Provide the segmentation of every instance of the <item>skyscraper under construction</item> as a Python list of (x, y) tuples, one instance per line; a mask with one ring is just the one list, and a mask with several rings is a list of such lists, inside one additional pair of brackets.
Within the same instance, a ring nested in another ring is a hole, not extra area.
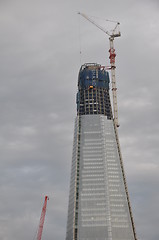
[(117, 128), (113, 118), (112, 110), (109, 93), (109, 74), (100, 64), (83, 64), (79, 72), (78, 85), (78, 89), (76, 101), (77, 105), (77, 116), (75, 122), (73, 150), (69, 200), (67, 226), (66, 240), (136, 240), (136, 235), (129, 199), (119, 144)]

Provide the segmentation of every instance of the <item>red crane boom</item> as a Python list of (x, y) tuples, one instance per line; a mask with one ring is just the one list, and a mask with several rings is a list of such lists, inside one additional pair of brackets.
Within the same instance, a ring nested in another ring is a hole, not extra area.
[(43, 206), (41, 214), (39, 226), (37, 236), (37, 240), (41, 240), (42, 234), (44, 223), (46, 213), (47, 201), (48, 200), (49, 200), (48, 196), (45, 196), (45, 200)]

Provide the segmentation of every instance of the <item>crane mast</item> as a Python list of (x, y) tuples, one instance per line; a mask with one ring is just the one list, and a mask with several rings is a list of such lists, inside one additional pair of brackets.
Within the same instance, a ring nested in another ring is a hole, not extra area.
[[(120, 158), (122, 170), (124, 178), (124, 181), (126, 192), (130, 214), (132, 225), (134, 236), (135, 240), (137, 240), (136, 233), (135, 229), (134, 222), (131, 209), (129, 198), (126, 181), (124, 172), (122, 158), (120, 150), (120, 146), (119, 141), (117, 127), (119, 127), (118, 118), (117, 98), (117, 95), (116, 90), (117, 90), (116, 86), (116, 82), (115, 69), (116, 69), (115, 62), (115, 58), (116, 56), (114, 46), (114, 38), (118, 37), (122, 36), (121, 35), (120, 31), (117, 32), (117, 28), (120, 23), (118, 22), (116, 22), (116, 26), (115, 27), (111, 32), (112, 32), (111, 34), (102, 27), (101, 26), (86, 15), (84, 13), (80, 13), (79, 11), (78, 15), (79, 14), (89, 21), (109, 36), (110, 47), (109, 52), (110, 56), (109, 54), (110, 63), (111, 67), (108, 69), (111, 69), (112, 87), (113, 103), (113, 107), (114, 121), (115, 131)], [(107, 21), (109, 21), (108, 19)], [(112, 22), (114, 22), (113, 20)]]
[(116, 81), (115, 68), (116, 70), (115, 62), (115, 58), (116, 56), (114, 46), (114, 41), (113, 43), (114, 37), (110, 36), (109, 39), (110, 43), (110, 47), (109, 51), (110, 55), (109, 57), (111, 66), (111, 71), (112, 87), (113, 103), (113, 108), (114, 118), (115, 126), (118, 127), (119, 127), (118, 118), (118, 114), (117, 97), (117, 92)]
[(46, 212), (47, 202), (49, 200), (48, 196), (45, 196), (45, 200), (43, 206), (41, 214), (39, 226), (37, 236), (37, 240), (41, 240), (43, 229)]
[[(115, 33), (117, 28), (120, 23), (118, 22), (116, 22), (116, 25), (111, 34), (102, 27), (97, 23), (87, 16), (86, 14), (78, 12), (80, 13), (77, 14), (79, 14), (89, 21), (101, 30), (108, 35), (109, 35), (110, 48), (109, 50), (110, 56), (109, 56), (111, 68), (111, 72), (112, 86), (113, 104), (113, 106), (114, 122), (116, 127), (119, 127), (118, 119), (118, 115), (117, 98), (117, 92), (116, 94), (117, 89), (116, 85), (116, 81), (115, 68), (116, 70), (115, 62), (115, 58), (116, 56), (114, 46), (114, 38), (116, 37), (120, 37), (121, 35), (120, 31), (119, 31), (116, 33)], [(107, 21), (109, 21), (108, 19)]]

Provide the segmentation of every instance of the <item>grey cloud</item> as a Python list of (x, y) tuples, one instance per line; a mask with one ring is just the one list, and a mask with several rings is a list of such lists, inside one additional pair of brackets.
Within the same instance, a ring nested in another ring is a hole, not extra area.
[[(81, 63), (90, 62), (98, 62), (103, 65), (109, 65), (108, 57), (109, 43), (107, 36), (83, 19), (79, 20), (78, 11), (105, 18), (119, 20), (121, 24), (122, 37), (114, 42), (117, 55), (117, 79), (120, 128), (119, 133), (125, 169), (138, 238), (146, 240), (158, 240), (158, 204), (159, 194), (157, 190), (159, 181), (158, 172), (158, 145), (159, 141), (158, 134), (159, 127), (158, 122), (158, 104), (159, 100), (158, 63), (158, 1), (103, 1), (93, 2), (89, 0), (70, 1), (12, 1), (8, 0), (0, 2), (0, 27), (1, 31), (0, 50), (0, 107), (1, 111), (0, 118), (0, 190), (1, 194), (0, 201), (0, 236), (1, 240), (16, 239), (33, 239), (39, 223), (41, 210), (45, 194), (50, 196), (44, 230), (43, 239), (64, 239), (65, 237), (72, 147), (74, 118), (76, 114), (75, 98), (80, 61), (79, 46), (81, 42)], [(79, 21), (80, 23), (80, 37), (79, 34)]]

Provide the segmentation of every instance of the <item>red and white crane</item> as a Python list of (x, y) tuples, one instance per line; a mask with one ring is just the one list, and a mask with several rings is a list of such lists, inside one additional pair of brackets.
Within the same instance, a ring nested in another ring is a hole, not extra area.
[(45, 196), (45, 200), (43, 206), (41, 214), (39, 226), (37, 234), (37, 240), (41, 240), (43, 229), (46, 212), (47, 202), (49, 200), (48, 196)]
[[(110, 33), (107, 31), (97, 23), (85, 14), (80, 12), (77, 14), (79, 14), (89, 21), (105, 33), (109, 36), (110, 47), (109, 51), (110, 55), (109, 57), (110, 61), (111, 68), (110, 66), (111, 72), (112, 86), (113, 104), (114, 122), (116, 127), (119, 127), (118, 118), (118, 113), (117, 100), (117, 96), (116, 89), (117, 91), (116, 83), (115, 68), (116, 70), (115, 62), (115, 58), (116, 56), (114, 46), (114, 38), (118, 37), (122, 36), (121, 35), (120, 31), (117, 31), (117, 29), (120, 23), (118, 22), (114, 22), (116, 23), (115, 27), (111, 32), (113, 33)], [(106, 20), (109, 21), (111, 20)]]

